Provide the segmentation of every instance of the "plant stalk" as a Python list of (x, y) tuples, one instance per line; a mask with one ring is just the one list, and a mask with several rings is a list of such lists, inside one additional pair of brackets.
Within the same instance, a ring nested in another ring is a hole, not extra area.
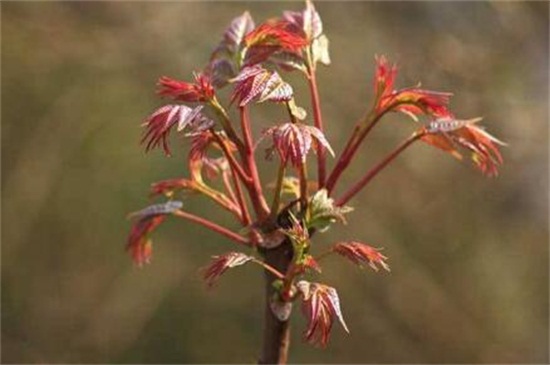
[[(288, 359), (288, 354), (290, 342), (290, 321), (280, 321), (271, 310), (270, 303), (273, 297), (277, 295), (276, 290), (273, 286), (273, 281), (278, 278), (270, 272), (265, 271), (265, 297), (263, 343), (261, 352), (258, 364), (286, 364)], [(292, 245), (288, 239), (285, 239), (283, 243), (275, 248), (264, 251), (263, 255), (266, 263), (279, 271), (283, 273), (287, 271), (293, 257)]]
[(286, 161), (281, 161), (279, 166), (277, 178), (276, 185), (274, 192), (274, 195), (271, 207), (271, 211), (270, 215), (273, 219), (277, 216), (281, 199), (283, 183), (285, 175), (286, 167)]
[(269, 208), (263, 194), (261, 183), (254, 155), (254, 147), (249, 117), (249, 112), (246, 106), (240, 108), (241, 124), (242, 131), (244, 138), (244, 142), (245, 146), (243, 159), (248, 171), (248, 175), (252, 178), (251, 186), (250, 183), (246, 185), (256, 213), (260, 219), (264, 219), (269, 212)]
[[(321, 110), (319, 93), (318, 90), (316, 77), (315, 70), (311, 69), (307, 78), (310, 90), (312, 107), (313, 111), (314, 123), (315, 127), (324, 133), (324, 129)], [(318, 184), (319, 188), (323, 188), (325, 184), (326, 174), (326, 151), (321, 144), (317, 144), (317, 148), (318, 174)]]

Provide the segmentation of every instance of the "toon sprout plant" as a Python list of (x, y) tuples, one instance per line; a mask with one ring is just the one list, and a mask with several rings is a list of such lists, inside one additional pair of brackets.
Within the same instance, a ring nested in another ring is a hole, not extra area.
[[(203, 271), (207, 286), (212, 286), (228, 269), (248, 263), (260, 265), (265, 273), (266, 300), (263, 345), (259, 359), (260, 363), (286, 363), (290, 340), (289, 327), (292, 303), (299, 301), (308, 324), (304, 332), (305, 341), (325, 347), (333, 324), (338, 321), (347, 332), (336, 289), (325, 284), (305, 280), (311, 272), (321, 272), (320, 261), (330, 255), (338, 255), (357, 265), (390, 271), (385, 257), (378, 249), (359, 241), (339, 242), (319, 253), (313, 242), (314, 235), (325, 231), (336, 222), (345, 223), (345, 217), (352, 209), (346, 204), (411, 144), (419, 141), (440, 149), (459, 159), (465, 151), (479, 170), (487, 176), (496, 176), (502, 159), (498, 146), (504, 144), (479, 127), (480, 118), (457, 119), (449, 108), (450, 93), (430, 91), (417, 86), (399, 89), (394, 86), (398, 69), (383, 56), (377, 57), (374, 84), (375, 97), (372, 106), (355, 125), (342, 152), (337, 154), (334, 169), (327, 171), (326, 158), (334, 153), (325, 134), (316, 77), (317, 64), (329, 65), (328, 40), (324, 33), (321, 19), (311, 2), (307, 1), (303, 12), (285, 11), (280, 18), (271, 19), (257, 26), (248, 11), (232, 20), (205, 68), (194, 74), (194, 80), (190, 82), (161, 77), (158, 84), (159, 94), (173, 101), (154, 112), (143, 124), (145, 130), (141, 141), (147, 151), (160, 147), (170, 156), (169, 135), (174, 132), (189, 141), (190, 149), (187, 158), (189, 176), (165, 180), (152, 184), (152, 196), (163, 196), (168, 200), (131, 214), (135, 221), (128, 238), (127, 249), (138, 266), (150, 261), (152, 250), (151, 233), (169, 216), (191, 221), (218, 233), (238, 245), (243, 252), (229, 252), (215, 257)], [(358, 149), (375, 126), (391, 112), (406, 113), (417, 125), (417, 130), (339, 196), (333, 196), (335, 186), (357, 154)], [(187, 193), (202, 195), (233, 215), (239, 228), (230, 229), (186, 211), (184, 203), (176, 198)], [(288, 116), (265, 130), (261, 136), (253, 136), (249, 111), (263, 103), (275, 103), (285, 109)], [(279, 74), (292, 71), (302, 74), (309, 87), (313, 114), (310, 118), (295, 100), (292, 87)], [(268, 195), (257, 168), (261, 145), (267, 146), (267, 158), (278, 160), (277, 179)], [(316, 181), (311, 181), (306, 166), (313, 156), (315, 152), (317, 170)], [(223, 103), (218, 97), (218, 89), (232, 88), (231, 99)], [(205, 116), (207, 109), (214, 119)]]

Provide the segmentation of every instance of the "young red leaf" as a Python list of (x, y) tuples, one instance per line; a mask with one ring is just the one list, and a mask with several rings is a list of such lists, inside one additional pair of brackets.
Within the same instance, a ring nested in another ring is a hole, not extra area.
[(212, 256), (213, 260), (207, 267), (203, 268), (204, 272), (203, 277), (210, 288), (214, 285), (221, 275), (223, 275), (228, 269), (243, 265), (254, 258), (243, 253), (235, 252), (230, 252), (220, 256)]
[(383, 255), (376, 249), (368, 245), (357, 242), (341, 242), (343, 243), (338, 243), (333, 247), (333, 251), (355, 263), (360, 266), (367, 264), (375, 271), (379, 271), (378, 265), (389, 272), (390, 268), (385, 261), (387, 257)]
[(302, 310), (308, 322), (308, 326), (304, 334), (305, 339), (310, 343), (324, 347), (327, 345), (335, 317), (338, 319), (345, 331), (349, 333), (349, 331), (343, 317), (337, 292), (334, 288), (318, 283), (309, 282), (302, 280), (297, 283), (296, 286), (302, 297)]
[(241, 16), (234, 18), (231, 22), (229, 26), (225, 31), (223, 36), (223, 40), (224, 44), (234, 50), (238, 49), (247, 34), (251, 32), (255, 27), (254, 22), (249, 12), (245, 11)]
[(287, 11), (283, 12), (282, 19), (290, 24), (285, 28), (304, 39), (311, 55), (311, 59), (307, 60), (302, 56), (302, 52), (277, 50), (269, 57), (268, 61), (280, 67), (285, 71), (300, 70), (307, 73), (307, 68), (305, 65), (307, 61), (311, 61), (314, 66), (318, 61), (328, 66), (331, 62), (328, 50), (329, 40), (323, 33), (323, 26), (320, 16), (315, 9), (311, 1), (306, 1), (306, 6), (304, 10), (300, 11)]
[[(284, 51), (299, 52), (302, 48), (308, 44), (308, 40), (301, 34), (298, 34), (295, 30), (295, 25), (285, 20), (279, 20), (275, 21), (269, 21), (262, 24), (246, 35), (244, 42), (247, 48), (247, 56), (254, 53), (256, 47), (261, 47), (265, 49), (270, 49), (272, 53), (279, 51)], [(264, 59), (257, 61), (262, 62), (269, 57), (270, 54), (266, 54)], [(248, 66), (252, 64), (247, 61)]]
[(194, 74), (195, 79), (195, 83), (190, 83), (173, 79), (166, 77), (161, 77), (158, 82), (159, 90), (159, 95), (168, 96), (176, 100), (186, 102), (205, 102), (212, 99), (214, 96), (214, 88), (209, 76), (202, 73)]
[(400, 111), (416, 119), (416, 116), (424, 114), (434, 117), (452, 117), (452, 114), (448, 108), (449, 101), (452, 94), (445, 92), (439, 92), (421, 89), (418, 87), (411, 87), (398, 90), (394, 90), (395, 78), (397, 74), (397, 67), (394, 65), (390, 65), (385, 56), (376, 57), (377, 67), (374, 82), (374, 87), (377, 98), (376, 110), (379, 114), (385, 111)]
[(222, 131), (205, 130), (200, 132), (187, 134), (186, 136), (191, 138), (191, 146), (188, 159), (189, 169), (194, 180), (198, 181), (202, 181), (201, 172), (204, 169), (208, 178), (213, 178), (226, 167), (228, 163), (225, 157), (213, 158), (208, 156), (208, 151), (214, 148), (218, 150), (222, 150), (222, 148), (219, 144), (220, 139), (221, 140), (230, 154), (234, 152), (238, 149), (233, 142), (227, 138), (226, 134)]
[(282, 161), (286, 162), (289, 161), (294, 167), (298, 167), (306, 161), (306, 157), (312, 147), (319, 144), (330, 153), (334, 155), (333, 151), (329, 143), (325, 137), (322, 131), (313, 126), (306, 125), (301, 123), (287, 123), (272, 127), (264, 131), (263, 137), (271, 136), (273, 141), (273, 146), (279, 155)]
[(230, 153), (234, 152), (238, 149), (233, 142), (229, 139), (223, 131), (204, 130), (200, 132), (190, 133), (185, 136), (191, 138), (191, 146), (189, 152), (189, 160), (200, 160), (204, 159), (211, 148), (216, 148), (217, 150), (221, 150), (221, 146), (219, 144), (219, 140), (223, 141), (224, 144)]
[(456, 147), (458, 146), (470, 151), (472, 160), (482, 173), (488, 176), (494, 176), (498, 175), (498, 168), (503, 162), (502, 156), (497, 146), (505, 146), (506, 144), (497, 139), (476, 124), (482, 118), (476, 118), (468, 120), (459, 120), (452, 118), (441, 118), (431, 122), (420, 131), (424, 134), (420, 139), (426, 143), (450, 153), (457, 158), (461, 158), (461, 154), (457, 151)]
[(127, 251), (129, 251), (134, 262), (140, 267), (144, 264), (149, 263), (152, 253), (152, 242), (149, 237), (150, 233), (165, 220), (165, 215), (158, 215), (156, 216), (146, 216), (137, 221), (133, 226), (128, 237), (126, 248)]
[(209, 76), (213, 85), (217, 88), (225, 86), (229, 80), (237, 74), (242, 65), (242, 47), (244, 47), (244, 37), (253, 30), (255, 26), (251, 16), (248, 12), (244, 12), (242, 15), (233, 19), (225, 31), (222, 40), (212, 54), (209, 63), (206, 68), (206, 72)]
[(181, 208), (183, 203), (179, 201), (169, 201), (165, 203), (152, 205), (141, 210), (129, 214), (129, 218), (139, 217), (139, 220), (133, 225), (128, 238), (126, 248), (130, 253), (135, 263), (139, 266), (149, 262), (152, 254), (152, 242), (149, 235), (163, 222), (167, 215), (173, 213)]
[(306, 8), (300, 12), (294, 11), (287, 11), (283, 12), (283, 19), (294, 25), (296, 29), (302, 33), (303, 37), (310, 41), (317, 38), (323, 34), (323, 27), (321, 18), (311, 1), (306, 1)]
[(289, 84), (283, 81), (277, 72), (267, 70), (258, 65), (250, 67), (245, 67), (240, 74), (231, 81), (236, 84), (232, 98), (232, 103), (235, 99), (239, 99), (239, 106), (243, 107), (251, 102), (255, 102), (260, 103), (265, 101), (282, 102), (291, 100), (293, 96), (293, 89)]
[(141, 143), (146, 145), (146, 152), (161, 145), (161, 143), (167, 157), (171, 155), (168, 142), (168, 137), (173, 127), (177, 125), (177, 130), (180, 131), (187, 128), (192, 128), (196, 130), (202, 130), (211, 127), (214, 122), (204, 116), (201, 112), (203, 106), (198, 106), (193, 109), (183, 105), (166, 105), (156, 110), (143, 124), (146, 129), (142, 136)]

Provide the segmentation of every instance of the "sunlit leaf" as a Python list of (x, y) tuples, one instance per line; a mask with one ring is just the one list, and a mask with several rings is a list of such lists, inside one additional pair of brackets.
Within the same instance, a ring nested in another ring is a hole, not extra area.
[(366, 264), (376, 271), (379, 271), (377, 264), (389, 272), (390, 268), (385, 261), (387, 257), (381, 254), (378, 249), (376, 249), (368, 245), (358, 242), (351, 241), (353, 242), (342, 242), (338, 243), (333, 247), (333, 251), (360, 266)]
[(333, 198), (328, 197), (328, 193), (326, 189), (321, 189), (314, 194), (310, 199), (306, 213), (306, 223), (309, 228), (314, 228), (322, 232), (326, 231), (332, 223), (338, 221), (346, 223), (345, 214), (353, 210), (353, 208), (347, 206), (339, 207), (335, 206)]
[(329, 52), (329, 40), (325, 35), (321, 35), (321, 36), (313, 40), (312, 45), (312, 54), (313, 62), (315, 63), (319, 62), (323, 64), (328, 66), (331, 62)]
[(164, 203), (151, 205), (145, 208), (135, 212), (129, 213), (128, 218), (140, 217), (140, 218), (149, 216), (153, 215), (168, 214), (172, 213), (182, 208), (184, 202), (173, 200)]
[(243, 253), (235, 252), (230, 252), (223, 255), (217, 256), (213, 256), (212, 261), (207, 267), (203, 268), (204, 272), (203, 276), (208, 286), (211, 287), (214, 285), (221, 275), (223, 275), (228, 269), (243, 265), (254, 258)]

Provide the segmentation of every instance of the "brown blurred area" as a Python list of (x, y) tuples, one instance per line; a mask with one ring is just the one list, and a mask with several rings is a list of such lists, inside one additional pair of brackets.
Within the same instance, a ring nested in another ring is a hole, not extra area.
[[(262, 274), (254, 267), (243, 267), (228, 273), (214, 290), (207, 291), (197, 270), (213, 255), (237, 249), (221, 237), (185, 222), (168, 220), (155, 235), (155, 253), (151, 264), (138, 270), (123, 250), (130, 223), (125, 218), (126, 213), (145, 206), (150, 182), (185, 175), (185, 148), (174, 139), (175, 158), (167, 159), (158, 150), (146, 155), (138, 144), (142, 119), (163, 102), (154, 95), (155, 82), (162, 74), (189, 81), (191, 73), (204, 65), (230, 19), (249, 9), (257, 23), (286, 9), (301, 10), (302, 2), (2, 2), (2, 289), (2, 362), (10, 363), (255, 363), (260, 345), (262, 317)], [(296, 363), (549, 363), (548, 355), (548, 166), (548, 55), (549, 5), (542, 2), (321, 2), (317, 3), (330, 42), (332, 66), (319, 69), (319, 82), (328, 137), (335, 150), (340, 151), (356, 119), (371, 105), (374, 54), (385, 54), (399, 65), (398, 85), (405, 87), (421, 81), (424, 88), (454, 92), (452, 107), (459, 117), (483, 116), (488, 130), (510, 145), (503, 149), (505, 164), (498, 179), (486, 179), (470, 166), (422, 144), (412, 147), (355, 199), (348, 226), (337, 226), (314, 240), (318, 250), (337, 240), (357, 239), (383, 248), (393, 271), (389, 274), (360, 270), (336, 258), (326, 260), (320, 280), (338, 289), (351, 334), (335, 326), (328, 349), (316, 349), (300, 341), (305, 321), (294, 312), (290, 361)], [(340, 186), (350, 183), (404, 138), (413, 126), (405, 117), (391, 116), (378, 126)], [(233, 219), (197, 198), (188, 199), (185, 208), (234, 228)], [(274, 106), (256, 107), (255, 134), (282, 115)], [(299, 105), (310, 107), (305, 84), (296, 74), (284, 74), (294, 84)], [(269, 176), (275, 165), (267, 161), (262, 170)]]

